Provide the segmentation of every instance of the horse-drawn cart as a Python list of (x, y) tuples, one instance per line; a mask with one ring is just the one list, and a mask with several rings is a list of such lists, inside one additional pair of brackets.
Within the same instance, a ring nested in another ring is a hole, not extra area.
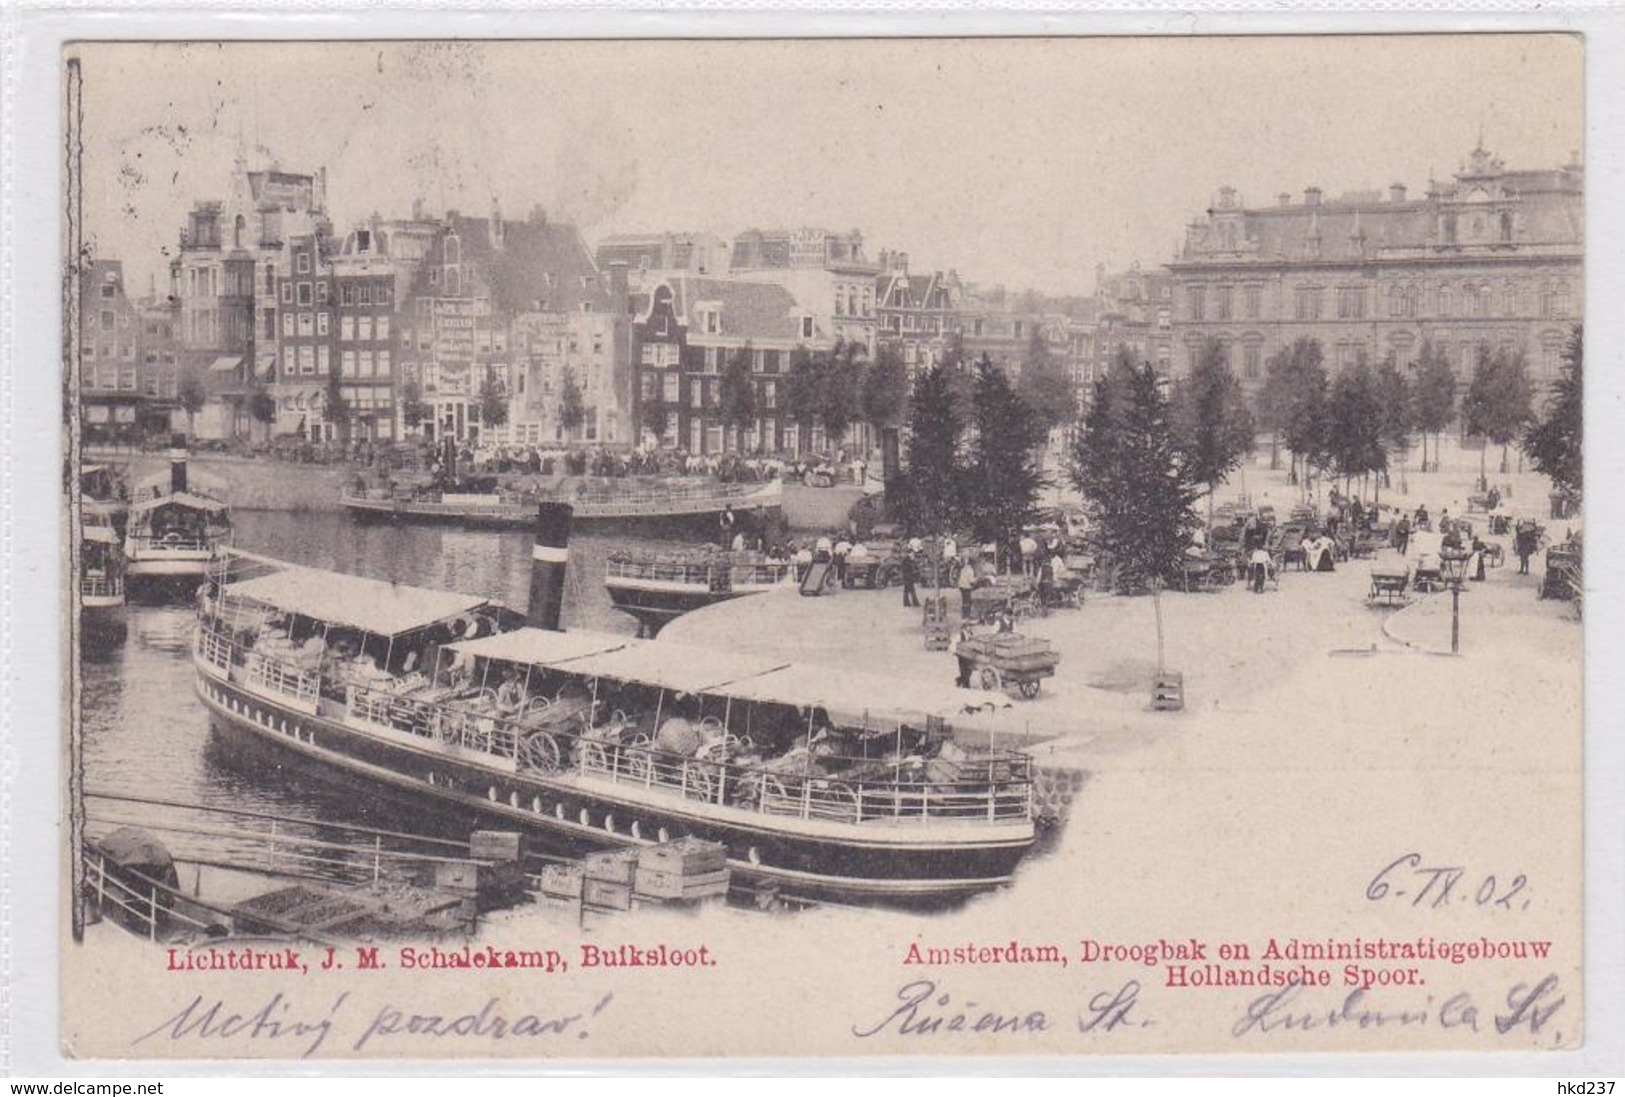
[(957, 657), (972, 662), (971, 683), (987, 690), (1017, 690), (1021, 696), (1029, 699), (1037, 697), (1041, 689), (1041, 680), (1054, 675), (1060, 656), (1045, 640), (1013, 633), (996, 633), (962, 639), (956, 650)]

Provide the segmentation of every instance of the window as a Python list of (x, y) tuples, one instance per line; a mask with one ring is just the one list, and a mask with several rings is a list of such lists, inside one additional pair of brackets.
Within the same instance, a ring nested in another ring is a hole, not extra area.
[(298, 359), (299, 371), (302, 375), (310, 375), (315, 373), (316, 367), (315, 347), (304, 345), (297, 348), (296, 355)]
[(301, 251), (296, 254), (296, 273), (301, 274), (306, 274), (310, 273), (311, 267), (311, 258), (309, 252)]
[(777, 389), (776, 382), (772, 381), (763, 382), (762, 388), (763, 406), (769, 409), (773, 409), (777, 407)]
[(1555, 316), (1560, 317), (1566, 317), (1570, 315), (1570, 287), (1566, 281), (1557, 283), (1555, 294)]
[(1199, 321), (1205, 319), (1205, 287), (1199, 286), (1193, 286), (1188, 289), (1189, 316), (1193, 320)]
[(1366, 295), (1365, 286), (1357, 287), (1339, 287), (1338, 292), (1338, 318), (1343, 319), (1364, 319), (1366, 310)]
[[(376, 374), (380, 377), (388, 377), (391, 373), (391, 352), (388, 348), (376, 351)], [(520, 374), (520, 391), (523, 392), (523, 374)]]
[(286, 338), (290, 338), (294, 336), (295, 332), (295, 314), (291, 312), (284, 312), (282, 315), (282, 335)]
[(297, 313), (298, 321), (297, 327), (299, 336), (304, 337), (310, 337), (314, 334), (313, 318), (312, 314), (308, 312)]
[(316, 282), (316, 299), (318, 304), (325, 305), (329, 303), (329, 283), (325, 280)]
[(1243, 352), (1243, 375), (1246, 380), (1258, 380), (1262, 374), (1262, 347), (1260, 343), (1254, 342), (1244, 343)]
[(357, 319), (357, 340), (363, 342), (370, 342), (373, 338), (373, 318), (370, 316), (362, 316)]
[(364, 283), (358, 287), (358, 303), (364, 305), (371, 305), (373, 299), (372, 288), (370, 284)]
[(1216, 288), (1216, 318), (1224, 321), (1231, 320), (1233, 312), (1233, 287), (1226, 285), (1221, 285)]
[(446, 292), (450, 295), (455, 296), (461, 294), (461, 283), (459, 271), (456, 267), (447, 267), (445, 279)]
[(1296, 291), (1295, 300), (1295, 318), (1300, 321), (1309, 320), (1316, 320), (1320, 319), (1321, 292), (1320, 288), (1300, 288)]
[(328, 376), (331, 367), (330, 354), (330, 347), (325, 344), (317, 345), (317, 373), (322, 376)]
[(780, 372), (781, 366), (781, 352), (777, 350), (762, 350), (763, 372), (770, 374), (776, 374)]
[(341, 352), (341, 376), (345, 378), (352, 378), (356, 376), (357, 366), (356, 351), (347, 349)]
[(339, 337), (341, 342), (350, 342), (355, 340), (355, 318), (351, 315), (343, 315), (340, 319), (340, 335)]
[(346, 284), (341, 287), (340, 294), (341, 303), (345, 305), (351, 305), (355, 304), (355, 287), (350, 284)]
[(100, 294), (103, 299), (113, 299), (116, 294), (116, 286), (110, 282), (100, 287)]
[(668, 403), (678, 403), (680, 399), (679, 387), (680, 379), (679, 375), (675, 373), (666, 373), (662, 379), (662, 399)]
[(691, 407), (698, 409), (704, 406), (704, 387), (702, 383), (696, 380), (690, 382), (689, 386)]
[(801, 337), (804, 339), (810, 339), (814, 337), (815, 331), (814, 318), (810, 316), (803, 316), (801, 320)]
[(304, 306), (309, 306), (312, 302), (312, 287), (310, 282), (301, 282), (297, 284), (297, 304)]
[(316, 334), (322, 336), (328, 336), (330, 329), (330, 314), (324, 311), (316, 314)]
[(375, 377), (375, 363), (374, 352), (369, 349), (364, 349), (358, 352), (358, 365), (357, 376), (367, 378)]
[(718, 334), (720, 331), (720, 316), (718, 310), (707, 310), (701, 314), (703, 319), (702, 328), (706, 334)]

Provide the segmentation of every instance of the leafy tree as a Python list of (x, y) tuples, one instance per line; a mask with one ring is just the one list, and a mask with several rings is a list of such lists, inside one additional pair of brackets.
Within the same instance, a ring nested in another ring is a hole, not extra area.
[(974, 365), (965, 343), (963, 332), (955, 330), (945, 338), (939, 364), (943, 369), (956, 405), (956, 413), (965, 421), (970, 417), (974, 388)]
[(822, 401), (823, 371), (826, 363), (822, 356), (815, 356), (804, 347), (798, 347), (791, 353), (789, 370), (786, 380), (783, 404), (786, 416), (802, 426), (801, 438), (805, 439), (807, 432), (819, 419)]
[(820, 372), (817, 406), (817, 416), (831, 442), (837, 442), (844, 438), (850, 426), (861, 414), (862, 370), (858, 358), (860, 344), (841, 341), (825, 358)]
[(582, 390), (573, 367), (567, 365), (562, 369), (560, 397), (557, 413), (558, 421), (567, 438), (574, 439), (586, 419), (586, 409)]
[(1415, 428), (1422, 436), (1422, 453), (1423, 471), (1428, 470), (1427, 436), (1430, 432), (1435, 436), (1434, 467), (1438, 464), (1438, 435), (1449, 426), (1455, 414), (1457, 379), (1447, 359), (1425, 340), (1415, 365), (1416, 376), (1412, 391), (1412, 420)]
[(1332, 384), (1328, 404), (1327, 456), (1345, 482), (1386, 468), (1387, 463), (1383, 440), (1383, 411), (1378, 391), (1376, 375), (1362, 355), (1355, 365), (1343, 369)]
[(1160, 389), (1157, 372), (1150, 363), (1136, 364), (1125, 349), (1107, 372), (1095, 384), (1089, 409), (1074, 446), (1072, 478), (1092, 514), (1101, 549), (1117, 567), (1120, 583), (1148, 585), (1152, 590), (1157, 624), (1157, 663), (1159, 675), (1164, 668), (1164, 646), (1160, 594), (1164, 578), (1178, 569), (1198, 520), (1192, 507), (1201, 483), (1190, 476), (1172, 428), (1171, 410)]
[(1035, 325), (1028, 343), (1018, 379), (1017, 390), (1029, 407), (1037, 416), (1045, 431), (1075, 420), (1077, 412), (1077, 398), (1071, 378), (1063, 362), (1055, 358), (1040, 327)]
[(756, 421), (757, 414), (756, 387), (752, 376), (753, 350), (748, 343), (728, 357), (719, 380), (719, 415), (723, 425), (743, 431)]
[(904, 496), (902, 510), (905, 523), (914, 530), (934, 533), (948, 529), (959, 520), (964, 492), (959, 446), (962, 427), (950, 387), (948, 370), (940, 364), (919, 375), (915, 383), (911, 401), (910, 431), (906, 455), (906, 468), (903, 475)]
[(1310, 468), (1324, 464), (1326, 447), (1326, 405), (1329, 383), (1319, 342), (1312, 338), (1302, 338), (1269, 359), (1259, 401), (1260, 416), (1289, 448), (1293, 457), (1292, 481), (1297, 483), (1300, 460), (1306, 476)]
[[(1491, 350), (1481, 345), (1471, 381), (1461, 404), (1467, 434), (1481, 436), (1503, 448), (1500, 470), (1503, 474), (1508, 470), (1507, 449), (1510, 443), (1521, 436), (1532, 415), (1532, 389), (1522, 351)], [(1480, 490), (1486, 486), (1485, 451), (1481, 451)]]
[(865, 375), (861, 397), (861, 408), (864, 419), (878, 432), (887, 427), (900, 425), (906, 414), (908, 398), (908, 374), (896, 344), (884, 342), (879, 345), (875, 359)]
[(508, 400), (505, 386), (497, 378), (494, 367), (487, 366), (477, 397), (480, 422), (486, 428), (500, 427), (508, 421)]
[(248, 402), (248, 410), (252, 420), (268, 427), (275, 420), (277, 407), (275, 398), (268, 392), (263, 389), (257, 389), (251, 395)]
[(1560, 490), (1573, 497), (1578, 497), (1583, 487), (1583, 325), (1576, 324), (1565, 349), (1562, 374), (1554, 384), (1542, 417), (1530, 423), (1524, 435), (1523, 446), (1536, 470), (1548, 476)]
[(973, 403), (975, 431), (967, 479), (976, 491), (965, 503), (976, 537), (1003, 546), (1018, 538), (1032, 518), (1044, 481), (1036, 458), (1047, 434), (1043, 421), (1019, 395), (1002, 370), (984, 355), (977, 365)]
[(1254, 422), (1241, 385), (1232, 372), (1222, 342), (1211, 337), (1204, 341), (1189, 375), (1175, 385), (1172, 421), (1189, 476), (1207, 485), (1209, 522), (1216, 488), (1254, 447)]
[(195, 416), (204, 406), (207, 400), (207, 393), (202, 383), (198, 378), (190, 376), (181, 380), (178, 386), (176, 396), (179, 406), (186, 412), (188, 420), (187, 432), (189, 439), (195, 432)]
[(415, 380), (409, 380), (402, 386), (401, 397), (401, 415), (403, 423), (415, 432), (431, 414), (431, 409), (424, 400), (421, 384)]
[(1376, 372), (1375, 383), (1376, 393), (1381, 409), (1381, 439), (1386, 450), (1403, 454), (1410, 448), (1414, 426), (1412, 385), (1391, 352), (1383, 361)]

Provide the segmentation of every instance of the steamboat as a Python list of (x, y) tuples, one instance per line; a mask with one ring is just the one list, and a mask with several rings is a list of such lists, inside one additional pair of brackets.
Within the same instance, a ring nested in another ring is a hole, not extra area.
[(790, 580), (794, 572), (793, 561), (771, 559), (762, 553), (686, 552), (620, 552), (610, 555), (606, 563), (605, 588), (616, 608), (634, 617), (639, 623), (641, 635), (653, 638), (662, 627), (677, 616), (708, 605), (770, 590)]
[(79, 609), (81, 642), (89, 649), (95, 650), (115, 646), (125, 639), (127, 632), (123, 547), (110, 521), (98, 522), (99, 514), (86, 507), (81, 528), (79, 558)]
[(526, 614), (477, 597), (283, 565), (240, 553), (202, 592), (193, 648), (197, 691), (221, 735), (272, 747), (311, 770), (546, 835), (574, 849), (633, 848), (687, 836), (723, 842), (736, 878), (792, 896), (910, 905), (947, 903), (1005, 883), (1035, 842), (1032, 759), (997, 747), (995, 719), (1008, 700), (983, 693), (838, 671), (761, 656), (559, 628), (570, 516), (568, 506), (541, 504)]
[(167, 485), (159, 484), (139, 493), (129, 507), (125, 538), (126, 574), (132, 586), (195, 585), (207, 578), (212, 563), (231, 538), (230, 510), (224, 502), (189, 488), (186, 453), (178, 437), (170, 452), (170, 473)]

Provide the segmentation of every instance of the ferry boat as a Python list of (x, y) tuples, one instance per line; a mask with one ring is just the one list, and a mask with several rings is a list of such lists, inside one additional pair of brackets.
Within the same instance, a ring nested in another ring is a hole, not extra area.
[(574, 510), (576, 521), (586, 523), (688, 525), (703, 533), (716, 531), (721, 514), (730, 509), (737, 516), (761, 514), (782, 506), (782, 482), (775, 480), (753, 484), (726, 483), (704, 480), (677, 480), (656, 486), (624, 487), (615, 481), (585, 482), (569, 498), (549, 499), (537, 495), (498, 491), (347, 489), (341, 493), (340, 504), (352, 515), (396, 521), (452, 524), (475, 528), (530, 529), (539, 502), (567, 502)]
[(605, 587), (615, 607), (638, 620), (641, 635), (653, 638), (665, 624), (680, 615), (711, 604), (769, 590), (794, 578), (794, 562), (771, 559), (759, 553), (687, 552), (638, 552), (620, 551), (611, 554), (606, 562)]
[(123, 642), (127, 631), (123, 548), (119, 537), (110, 522), (97, 523), (94, 512), (86, 510), (81, 530), (79, 561), (79, 609), (81, 642), (89, 649), (109, 647)]
[(210, 565), (230, 539), (231, 529), (229, 507), (222, 501), (189, 489), (186, 451), (178, 447), (170, 451), (170, 476), (166, 491), (161, 484), (139, 494), (129, 507), (125, 545), (128, 578), (133, 583), (199, 583), (208, 577)]
[(539, 528), (529, 606), (525, 616), (485, 599), (255, 560), (267, 573), (218, 578), (201, 596), (194, 648), (197, 691), (221, 733), (272, 746), (320, 772), (476, 813), (583, 848), (637, 847), (690, 835), (724, 843), (736, 877), (787, 895), (902, 904), (939, 903), (1005, 884), (1035, 841), (1032, 759), (998, 746), (996, 718), (1007, 697), (606, 633), (558, 631), (569, 517), (562, 506), (564, 536)]

